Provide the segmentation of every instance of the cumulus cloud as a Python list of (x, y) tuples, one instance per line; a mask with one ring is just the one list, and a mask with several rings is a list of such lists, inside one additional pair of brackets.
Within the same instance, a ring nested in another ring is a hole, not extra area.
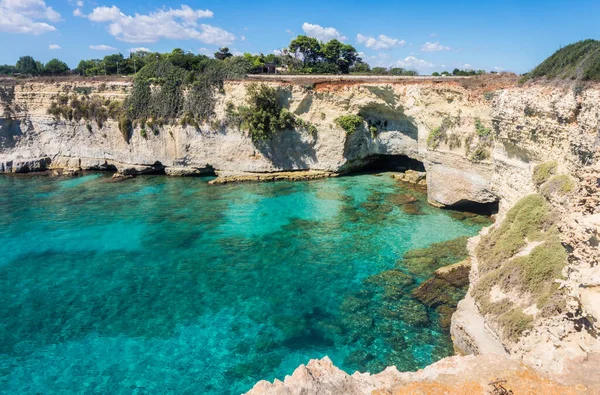
[(57, 50), (62, 48), (59, 45), (55, 44), (50, 44), (49, 47), (50, 50)]
[(346, 40), (347, 38), (339, 33), (335, 28), (331, 27), (323, 27), (316, 24), (311, 24), (306, 22), (302, 24), (302, 28), (306, 35), (316, 38), (324, 42), (328, 41), (332, 39), (336, 39), (342, 41)]
[(430, 43), (432, 42), (427, 42), (421, 47), (421, 51), (426, 52), (431, 52), (448, 51), (452, 49), (448, 46), (444, 46), (442, 45), (438, 42)]
[(86, 17), (93, 22), (108, 23), (108, 33), (122, 41), (134, 43), (153, 43), (162, 38), (173, 39), (194, 39), (208, 44), (225, 45), (232, 43), (236, 38), (233, 34), (221, 28), (206, 24), (199, 24), (197, 20), (212, 17), (214, 12), (207, 10), (194, 9), (184, 4), (178, 9), (162, 9), (146, 14), (125, 15), (117, 6), (111, 7), (102, 6), (96, 8)]
[(2, 32), (35, 34), (36, 35), (56, 30), (55, 26), (43, 21), (56, 22), (60, 20), (60, 14), (51, 7), (46, 5), (43, 0), (0, 0), (0, 31)]
[(73, 11), (73, 15), (75, 16), (79, 16), (78, 17), (83, 15), (80, 9), (78, 8), (77, 8)]
[(403, 47), (406, 43), (405, 41), (389, 37), (381, 34), (376, 37), (369, 37), (358, 33), (357, 37), (357, 41), (359, 44), (363, 44), (368, 48), (376, 50), (382, 50), (389, 49), (397, 47)]
[(129, 51), (130, 53), (141, 52), (151, 52), (151, 50), (145, 47), (137, 47), (133, 48), (130, 48)]
[(421, 69), (428, 68), (432, 68), (436, 66), (434, 64), (424, 60), (417, 58), (413, 56), (409, 56), (404, 59), (400, 60), (397, 62), (397, 66), (405, 68)]
[(104, 51), (114, 51), (118, 49), (111, 46), (105, 45), (90, 45), (89, 48), (93, 50)]

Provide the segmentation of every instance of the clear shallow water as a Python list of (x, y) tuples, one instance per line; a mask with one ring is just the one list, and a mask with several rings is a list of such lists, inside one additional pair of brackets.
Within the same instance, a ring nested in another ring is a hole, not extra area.
[[(424, 197), (402, 189), (388, 176), (365, 175), (316, 181), (208, 186), (204, 180), (161, 177), (141, 177), (121, 183), (105, 183), (106, 176), (95, 174), (73, 179), (0, 177), (0, 379), (0, 393), (239, 393), (249, 390), (257, 380), (282, 378), (301, 364), (328, 355), (336, 365), (348, 371), (375, 371), (394, 363), (401, 369), (417, 369), (452, 352), (449, 336), (438, 326), (435, 313), (410, 298), (410, 290), (425, 279), (409, 274), (399, 280), (399, 293), (388, 299), (377, 292), (377, 274), (394, 267), (406, 251), (477, 232), (480, 226), (454, 220), (449, 213), (425, 205)], [(388, 202), (408, 192), (421, 199), (407, 210)]]

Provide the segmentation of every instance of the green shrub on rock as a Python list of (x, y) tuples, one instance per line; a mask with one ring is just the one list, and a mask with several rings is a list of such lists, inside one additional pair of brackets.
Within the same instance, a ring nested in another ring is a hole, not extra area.
[(130, 142), (131, 134), (133, 130), (133, 127), (131, 119), (126, 115), (122, 115), (119, 119), (119, 129), (125, 141), (128, 143)]
[(558, 166), (558, 163), (555, 161), (548, 162), (542, 163), (534, 167), (532, 179), (536, 186), (539, 186), (549, 180), (551, 176), (555, 174)]
[(333, 121), (345, 131), (347, 135), (355, 133), (362, 124), (364, 120), (363, 116), (357, 115), (346, 115), (338, 117)]
[(241, 121), (241, 128), (247, 130), (252, 140), (257, 141), (271, 138), (275, 132), (296, 127), (296, 117), (278, 102), (279, 90), (264, 84), (249, 84), (246, 89), (246, 105), (238, 108), (237, 114)]
[(566, 174), (562, 174), (551, 177), (543, 186), (539, 192), (547, 198), (549, 198), (554, 195), (563, 196), (567, 195), (575, 189), (575, 183), (572, 177)]

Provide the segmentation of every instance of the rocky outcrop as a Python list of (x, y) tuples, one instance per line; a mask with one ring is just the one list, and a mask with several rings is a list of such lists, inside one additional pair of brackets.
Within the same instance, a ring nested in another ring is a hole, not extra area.
[(257, 383), (247, 395), (328, 395), (347, 394), (351, 395), (368, 394), (512, 394), (534, 393), (539, 394), (578, 394), (587, 392), (590, 388), (580, 384), (560, 384), (518, 362), (500, 355), (487, 355), (483, 356), (453, 357), (444, 359), (417, 372), (411, 373), (400, 373), (395, 367), (391, 367), (378, 374), (357, 373), (350, 375), (335, 367), (327, 356), (321, 360), (311, 360), (306, 366), (302, 365), (290, 376), (283, 381), (276, 380), (272, 383), (264, 381)]

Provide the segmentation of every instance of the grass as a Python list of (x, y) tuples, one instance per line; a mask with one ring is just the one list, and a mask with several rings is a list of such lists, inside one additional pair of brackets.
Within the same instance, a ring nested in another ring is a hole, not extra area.
[(586, 80), (600, 81), (600, 41), (588, 39), (571, 44), (560, 49), (534, 69), (534, 70), (527, 74), (524, 80), (545, 77), (552, 79), (561, 79)]
[(364, 122), (364, 118), (359, 115), (352, 114), (348, 115), (344, 115), (339, 117), (334, 120), (335, 123), (345, 131), (347, 135), (355, 133), (358, 129)]
[(558, 166), (558, 163), (555, 161), (550, 161), (548, 162), (542, 163), (536, 166), (533, 171), (532, 179), (536, 186), (540, 186), (550, 179), (551, 176), (555, 174)]

